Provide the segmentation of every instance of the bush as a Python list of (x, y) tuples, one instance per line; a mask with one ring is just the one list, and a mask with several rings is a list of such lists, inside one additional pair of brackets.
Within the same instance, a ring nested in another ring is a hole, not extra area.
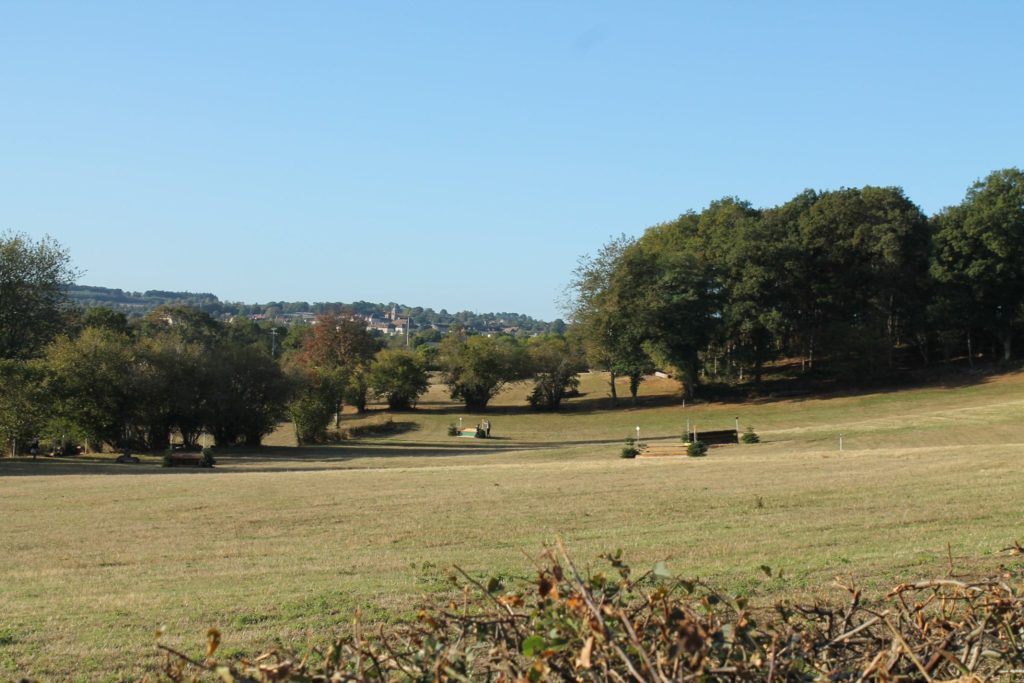
[(450, 423), (447, 428), (447, 435), (451, 437), (458, 436), (458, 428), (454, 423)]
[(689, 444), (687, 448), (687, 454), (691, 457), (700, 457), (706, 455), (708, 447), (704, 442), (698, 441), (694, 441)]
[(200, 467), (212, 468), (217, 463), (210, 448), (204, 448), (202, 451), (202, 458), (200, 462)]
[(169, 448), (164, 454), (162, 458), (162, 467), (171, 467), (172, 465), (171, 454), (172, 456), (172, 452)]
[(341, 439), (352, 439), (367, 436), (383, 436), (397, 433), (401, 430), (399, 424), (394, 422), (390, 416), (384, 419), (352, 426), (341, 431)]
[(753, 428), (748, 426), (743, 434), (740, 438), (741, 442), (747, 444), (754, 444), (760, 442), (759, 436), (753, 431)]
[(632, 446), (626, 446), (622, 449), (621, 458), (635, 458), (639, 454), (639, 450)]

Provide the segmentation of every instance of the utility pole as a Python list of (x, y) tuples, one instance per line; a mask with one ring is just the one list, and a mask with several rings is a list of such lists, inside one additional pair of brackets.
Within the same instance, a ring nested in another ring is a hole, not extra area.
[(272, 347), (272, 358), (276, 358), (276, 340), (278, 332), (276, 327), (271, 327)]

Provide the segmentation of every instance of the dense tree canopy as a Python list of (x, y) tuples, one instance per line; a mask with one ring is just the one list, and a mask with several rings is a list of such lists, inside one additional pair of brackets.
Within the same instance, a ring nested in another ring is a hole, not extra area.
[(47, 236), (37, 241), (24, 234), (0, 233), (0, 358), (26, 358), (37, 354), (41, 349), (60, 329), (63, 323), (62, 310), (67, 299), (66, 292), (78, 274), (71, 264), (69, 254), (59, 243)]
[(590, 364), (620, 373), (652, 363), (677, 370), (690, 395), (703, 380), (733, 381), (749, 373), (759, 383), (765, 362), (781, 356), (799, 359), (803, 369), (857, 379), (890, 370), (899, 351), (914, 349), (926, 363), (937, 343), (947, 359), (958, 344), (970, 361), (976, 352), (971, 340), (983, 332), (1000, 344), (1002, 360), (1011, 359), (1012, 341), (1024, 323), (1024, 175), (1017, 168), (998, 171), (972, 186), (962, 204), (945, 210), (930, 221), (899, 187), (868, 187), (821, 192), (805, 191), (780, 206), (759, 210), (732, 196), (711, 203), (706, 209), (648, 229), (636, 242), (623, 237), (606, 244), (595, 257), (583, 257), (571, 283), (566, 311), (584, 342)]
[(998, 338), (1002, 345), (1002, 358), (1008, 361), (1011, 356), (1013, 335), (1024, 321), (1024, 173), (1015, 168), (995, 172), (970, 187), (963, 203), (945, 210), (936, 218), (934, 276), (945, 287), (947, 296), (970, 305), (958, 311), (966, 327), (977, 325), (986, 329)]
[(384, 399), (391, 410), (407, 410), (413, 408), (420, 396), (426, 392), (429, 386), (429, 377), (425, 365), (417, 353), (401, 349), (384, 349), (377, 354), (371, 366), (369, 376), (369, 385), (374, 394)]
[(441, 343), (439, 353), (439, 362), (442, 368), (443, 381), (447, 384), (452, 398), (463, 401), (469, 410), (484, 410), (490, 401), (507, 383), (526, 378), (527, 374), (527, 365), (522, 347), (511, 337), (468, 336), (462, 330), (452, 330)]
[(526, 347), (530, 371), (534, 380), (534, 387), (527, 401), (536, 408), (546, 410), (557, 410), (568, 393), (578, 389), (578, 373), (585, 369), (584, 354), (581, 347), (565, 336), (549, 334), (531, 338)]

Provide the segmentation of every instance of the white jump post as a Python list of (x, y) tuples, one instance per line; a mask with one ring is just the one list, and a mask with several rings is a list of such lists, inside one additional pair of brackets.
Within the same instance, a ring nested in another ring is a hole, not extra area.
[(839, 434), (839, 451), (843, 451), (843, 434)]

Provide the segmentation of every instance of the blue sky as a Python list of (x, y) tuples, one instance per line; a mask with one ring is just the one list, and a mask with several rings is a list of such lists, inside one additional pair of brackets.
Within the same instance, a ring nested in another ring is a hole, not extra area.
[(227, 300), (395, 301), (438, 309), (521, 312), (549, 319), (561, 314), (556, 303), (580, 254), (593, 253), (614, 234), (633, 233), (729, 194), (770, 207), (807, 188), (898, 184), (929, 214), (961, 200), (968, 185), (994, 169), (1024, 165), (1023, 3), (865, 2), (130, 2), (6, 2), (0, 5), (0, 229), (53, 236), (68, 248), (85, 284), (124, 288), (210, 291)]

